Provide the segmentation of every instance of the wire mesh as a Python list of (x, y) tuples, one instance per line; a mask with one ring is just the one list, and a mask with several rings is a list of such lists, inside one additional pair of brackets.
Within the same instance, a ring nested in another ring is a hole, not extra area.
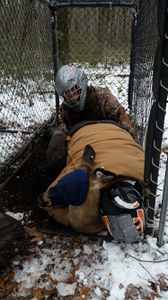
[(152, 89), (153, 79), (153, 67), (156, 48), (159, 35), (158, 34), (158, 26), (157, 19), (158, 1), (154, 0), (147, 1), (140, 1), (140, 5), (137, 16), (135, 15), (133, 35), (133, 40), (131, 62), (131, 71), (130, 88), (129, 103), (131, 108), (134, 125), (136, 129), (136, 133), (138, 141), (143, 144), (145, 135), (147, 128), (149, 116), (152, 104), (154, 100)]
[[(109, 85), (112, 93), (118, 98), (120, 102), (124, 102), (127, 107), (128, 101), (128, 84), (130, 69), (129, 67), (130, 63), (131, 37), (131, 30), (133, 15), (135, 8), (116, 7), (108, 8), (103, 8), (98, 7), (94, 8), (67, 8), (56, 11), (57, 17), (57, 57), (58, 67), (64, 64), (75, 63), (80, 66), (83, 67), (91, 83), (103, 86)], [(61, 21), (65, 19), (65, 23)]]
[(0, 149), (1, 153), (0, 160), (0, 166), (2, 170), (4, 165), (10, 162), (12, 158), (30, 139), (35, 132), (46, 122), (50, 119), (55, 110), (55, 101), (52, 68), (52, 46), (50, 24), (50, 12), (37, 1), (32, 0), (28, 1), (24, 0), (23, 1), (15, 0), (12, 1), (2, 0), (0, 7), (0, 73), (0, 130), (1, 140)]
[[(51, 14), (51, 10), (44, 6), (38, 1), (32, 0), (28, 1), (24, 0), (22, 1), (16, 0), (12, 1), (2, 0), (0, 8), (0, 18), (1, 22), (0, 37), (0, 70), (1, 74), (0, 83), (1, 90), (0, 97), (1, 106), (0, 115), (1, 152), (0, 163), (1, 173), (5, 166), (11, 163), (14, 157), (23, 148), (26, 143), (30, 143), (31, 138), (50, 118), (55, 112), (55, 95), (53, 78), (52, 53)], [(55, 11), (56, 21), (56, 59), (58, 67), (66, 63), (74, 63), (84, 68), (89, 78), (91, 83), (103, 86), (109, 85), (113, 94), (117, 96), (120, 102), (125, 103), (126, 108), (128, 101), (128, 85), (130, 69), (131, 31), (133, 16), (135, 12), (135, 8), (130, 6), (130, 1), (125, 1), (125, 6), (97, 7), (74, 8), (70, 7), (62, 8)]]

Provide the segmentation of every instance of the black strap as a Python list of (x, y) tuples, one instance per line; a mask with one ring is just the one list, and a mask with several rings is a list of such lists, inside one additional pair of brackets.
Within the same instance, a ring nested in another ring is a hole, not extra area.
[(94, 121), (88, 120), (90, 121), (83, 121), (78, 123), (74, 125), (68, 133), (69, 136), (73, 136), (74, 133), (81, 128), (88, 125), (97, 124), (109, 124), (114, 125), (123, 129), (126, 130), (126, 128), (124, 126), (120, 125), (117, 123), (111, 120), (98, 120)]

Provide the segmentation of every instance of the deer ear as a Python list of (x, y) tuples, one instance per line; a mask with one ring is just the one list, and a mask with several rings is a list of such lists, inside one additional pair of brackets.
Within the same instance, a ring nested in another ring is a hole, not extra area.
[(118, 176), (114, 173), (109, 171), (102, 168), (98, 168), (95, 170), (95, 174), (97, 178), (108, 177), (112, 178), (116, 178)]
[(100, 170), (95, 170), (95, 174), (97, 179), (101, 179), (104, 175)]
[(116, 174), (108, 171), (104, 171), (104, 169), (96, 169), (95, 172), (96, 179), (98, 180), (101, 185), (101, 188), (108, 187), (112, 185), (113, 181), (116, 176)]
[(95, 158), (96, 154), (94, 150), (91, 145), (90, 146), (89, 144), (85, 146), (84, 152), (82, 158), (83, 162), (87, 163), (92, 165)]

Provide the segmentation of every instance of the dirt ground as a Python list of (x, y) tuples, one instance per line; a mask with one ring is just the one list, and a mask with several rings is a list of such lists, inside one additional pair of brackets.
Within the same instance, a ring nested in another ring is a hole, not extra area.
[(1, 211), (25, 212), (25, 215), (31, 211), (31, 217), (32, 221), (36, 223), (37, 226), (41, 226), (46, 218), (48, 218), (48, 214), (44, 211), (39, 208), (37, 200), (39, 195), (45, 191), (54, 178), (54, 175), (49, 173), (47, 169), (46, 162), (46, 153), (48, 142), (43, 136), (34, 141), (32, 148), (30, 157), (5, 187), (0, 192), (0, 207)]
[[(13, 277), (15, 273), (19, 273), (23, 268), (24, 262), (28, 261), (30, 258), (35, 260), (43, 247), (47, 247), (48, 251), (53, 252), (53, 260), (58, 256), (62, 262), (65, 260), (64, 253), (69, 248), (68, 253), (69, 259), (73, 262), (73, 257), (76, 247), (83, 249), (84, 245), (88, 243), (87, 237), (81, 235), (75, 234), (71, 236), (72, 232), (48, 216), (47, 212), (39, 208), (37, 199), (40, 194), (46, 190), (49, 185), (54, 179), (55, 175), (50, 173), (47, 169), (46, 162), (46, 153), (48, 142), (44, 138), (40, 138), (34, 142), (30, 157), (27, 161), (0, 193), (0, 207), (1, 211), (19, 212), (24, 213), (24, 216), (22, 222), (26, 231), (27, 237), (26, 246), (20, 256), (18, 254), (18, 265), (13, 265), (13, 258), (1, 269), (0, 267), (0, 299), (12, 300), (15, 299), (19, 300), (38, 299), (65, 299), (69, 300), (74, 299), (81, 299), (77, 292), (78, 297), (73, 298), (69, 296), (57, 298), (57, 291), (52, 280), (50, 289), (43, 288), (39, 285), (45, 283), (47, 277), (50, 283), (49, 275), (45, 276), (40, 274), (35, 284), (32, 278), (32, 287), (27, 288), (14, 280)], [(44, 228), (54, 229), (54, 235), (43, 231)], [(46, 266), (43, 272), (49, 274), (50, 272), (50, 267)], [(24, 296), (17, 295), (24, 289), (27, 294)], [(34, 298), (34, 296), (37, 292), (41, 295)], [(39, 240), (43, 242), (41, 246), (38, 243)], [(102, 259), (98, 250), (97, 255)], [(59, 239), (62, 233), (64, 238)], [(97, 244), (101, 246), (101, 240)], [(93, 246), (94, 244), (94, 236), (93, 238)], [(70, 250), (73, 254), (69, 254)], [(17, 260), (17, 255), (14, 259)], [(55, 267), (57, 270), (58, 266)], [(56, 256), (56, 251), (58, 251)]]

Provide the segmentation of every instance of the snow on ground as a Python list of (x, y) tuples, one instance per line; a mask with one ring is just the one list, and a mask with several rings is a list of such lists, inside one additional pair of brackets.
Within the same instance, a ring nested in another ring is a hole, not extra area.
[(0, 129), (4, 129), (9, 132), (0, 133), (1, 137), (0, 150), (1, 155), (0, 160), (0, 165), (4, 163), (7, 159), (11, 158), (13, 154), (16, 154), (19, 149), (27, 142), (28, 142), (34, 133), (39, 127), (50, 119), (52, 115), (55, 111), (55, 99), (53, 86), (43, 80), (36, 82), (31, 81), (33, 80), (27, 79), (24, 83), (14, 82), (9, 77), (8, 81), (8, 85), (3, 85), (3, 90), (0, 94), (0, 102), (1, 106), (0, 111)]
[(13, 261), (13, 267), (14, 275), (12, 281), (15, 287), (12, 294), (18, 299), (23, 295), (27, 299), (50, 299), (48, 295), (55, 295), (55, 299), (66, 299), (64, 297), (69, 296), (73, 297), (68, 299), (92, 299), (96, 300), (101, 299), (115, 300), (132, 299), (168, 299), (168, 232), (166, 228), (165, 243), (161, 248), (157, 247), (155, 238), (149, 237), (145, 240), (143, 240), (136, 244), (118, 244), (113, 241), (108, 241), (101, 239), (93, 241), (81, 235), (74, 237), (47, 235), (37, 235), (38, 242), (30, 242), (29, 249), (23, 256), (16, 257)]
[[(26, 297), (23, 299), (74, 299), (72, 300), (92, 299), (96, 300), (101, 299), (114, 300), (133, 299), (159, 299), (164, 300), (168, 299), (168, 219), (166, 223), (163, 246), (159, 248), (157, 245), (157, 239), (150, 236), (135, 244), (118, 244), (114, 241), (109, 241), (102, 237), (96, 240), (91, 239), (82, 235), (69, 237), (67, 236), (61, 236), (47, 235), (34, 231), (34, 235), (35, 239), (30, 239), (28, 247), (25, 254), (15, 257), (12, 263), (14, 273), (13, 273), (11, 282), (13, 283), (12, 295), (16, 300), (20, 297)], [(162, 153), (161, 167), (159, 173), (159, 188), (158, 192), (157, 203), (162, 202), (162, 194), (166, 161), (166, 156)], [(110, 72), (105, 75), (106, 85), (112, 85), (115, 76), (110, 77)], [(97, 70), (93, 68), (92, 73), (94, 83), (97, 75)], [(16, 218), (22, 220), (22, 213), (14, 214), (10, 212)], [(164, 142), (168, 138), (168, 134), (165, 130), (164, 137)], [(166, 114), (165, 128), (167, 129), (168, 119)], [(159, 221), (159, 214), (155, 222), (158, 227)], [(112, 92), (117, 95), (119, 88)]]

